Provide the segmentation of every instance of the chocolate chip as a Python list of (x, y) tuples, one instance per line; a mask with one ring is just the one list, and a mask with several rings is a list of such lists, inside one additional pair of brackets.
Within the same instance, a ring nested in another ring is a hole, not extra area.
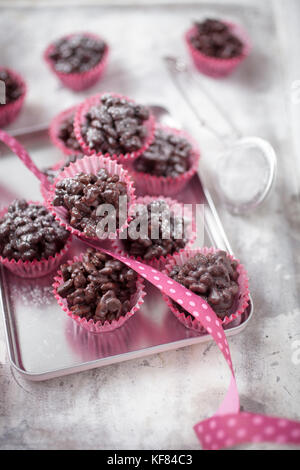
[[(222, 251), (214, 253), (210, 253), (206, 255), (202, 254), (197, 254), (181, 266), (177, 265), (173, 267), (170, 273), (170, 277), (206, 300), (212, 307), (218, 316), (222, 318), (229, 314), (234, 313), (239, 287), (237, 281), (239, 274), (237, 270), (237, 262), (230, 259), (226, 252)], [(188, 316), (189, 315), (183, 308), (176, 304), (176, 308), (183, 312)]]
[(149, 112), (147, 108), (130, 102), (123, 98), (119, 98), (108, 94), (101, 97), (99, 103), (91, 107), (85, 115), (85, 121), (81, 129), (83, 137), (89, 147), (97, 152), (112, 154), (124, 154), (136, 151), (142, 147), (147, 132), (143, 124), (149, 117)]
[(64, 38), (60, 39), (54, 43), (53, 51), (49, 54), (49, 58), (53, 61), (55, 69), (59, 72), (64, 73), (80, 73), (88, 71), (97, 65), (102, 59), (107, 47), (105, 43), (102, 39), (80, 34), (76, 34), (68, 38)]
[(208, 56), (224, 59), (229, 59), (240, 56), (243, 51), (243, 44), (238, 37), (237, 37), (232, 33), (230, 28), (226, 23), (213, 19), (206, 19), (205, 21), (196, 23), (195, 22), (196, 32), (190, 39), (192, 45), (199, 51)]
[(0, 221), (0, 253), (5, 257), (11, 259), (27, 261), (39, 260), (53, 256), (63, 248), (69, 236), (69, 232), (59, 225), (45, 207), (40, 205), (27, 203), (25, 200), (15, 200), (8, 208), (7, 212)]
[[(65, 264), (61, 266), (64, 282), (57, 290), (58, 294), (62, 297), (67, 299), (68, 306), (73, 313), (81, 317), (85, 317), (89, 320), (104, 322), (119, 318), (130, 310), (130, 301), (131, 297), (136, 291), (137, 274), (123, 263), (114, 260), (109, 256), (89, 248), (84, 255), (82, 261), (74, 263), (70, 265)], [(105, 282), (100, 282), (103, 277)]]
[(66, 147), (72, 150), (79, 151), (81, 147), (79, 143), (76, 138), (74, 131), (74, 113), (71, 114), (71, 115), (67, 117), (61, 122), (57, 137), (63, 142)]

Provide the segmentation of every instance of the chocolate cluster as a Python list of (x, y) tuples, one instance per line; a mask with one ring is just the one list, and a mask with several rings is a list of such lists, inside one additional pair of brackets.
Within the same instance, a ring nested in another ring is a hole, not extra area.
[[(164, 200), (157, 200), (148, 204), (146, 213), (137, 211), (137, 215), (140, 220), (144, 220), (148, 232), (145, 234), (141, 232), (137, 239), (131, 237), (130, 232), (130, 227), (135, 224), (136, 217), (133, 218), (129, 225), (127, 239), (122, 241), (128, 254), (135, 257), (140, 257), (145, 260), (157, 259), (179, 251), (185, 247), (187, 241), (184, 235), (184, 222), (183, 218), (175, 215)], [(152, 233), (157, 234), (157, 238), (153, 238)], [(168, 234), (171, 235), (167, 238), (162, 238)]]
[(82, 135), (89, 148), (97, 152), (104, 154), (117, 155), (129, 153), (136, 151), (141, 148), (145, 140), (147, 133), (147, 129), (144, 124), (149, 118), (149, 112), (147, 108), (143, 106), (128, 102), (126, 99), (112, 96), (109, 94), (102, 96), (99, 103), (91, 107), (86, 114), (84, 123), (81, 129)]
[(23, 89), (19, 84), (17, 80), (10, 74), (8, 70), (4, 69), (0, 70), (0, 81), (2, 81), (5, 83), (6, 103), (4, 104), (8, 104), (17, 100), (23, 93)]
[(205, 21), (196, 23), (195, 22), (196, 32), (190, 40), (192, 45), (203, 54), (207, 56), (223, 59), (229, 59), (240, 56), (243, 51), (243, 44), (239, 38), (232, 33), (230, 27), (224, 22), (214, 19), (206, 19)]
[[(170, 277), (206, 300), (220, 318), (224, 318), (234, 308), (239, 290), (238, 281), (239, 274), (237, 270), (238, 263), (230, 259), (226, 252), (222, 251), (205, 255), (200, 253), (196, 255), (181, 266), (177, 265), (173, 267), (169, 275)], [(176, 305), (176, 307), (187, 314), (181, 307)]]
[(95, 322), (99, 321), (103, 323), (107, 321), (117, 320), (131, 310), (131, 297), (136, 291), (137, 273), (119, 261), (114, 259), (107, 255), (89, 248), (84, 255), (82, 261), (76, 262), (70, 265), (65, 264), (60, 267), (63, 279), (63, 283), (58, 287), (57, 292), (61, 297), (67, 300), (68, 307), (74, 314)]
[(79, 151), (81, 147), (76, 138), (74, 131), (74, 114), (73, 114), (68, 117), (64, 119), (60, 126), (57, 137), (63, 142), (66, 147), (72, 150)]
[(3, 257), (16, 260), (29, 261), (45, 259), (58, 253), (64, 246), (70, 234), (56, 222), (53, 216), (47, 210), (44, 206), (28, 203), (24, 200), (15, 200), (8, 208), (8, 212), (0, 219), (0, 253)]
[(66, 38), (62, 38), (55, 42), (53, 50), (50, 52), (49, 57), (53, 62), (57, 72), (69, 74), (70, 73), (80, 73), (88, 71), (97, 65), (101, 60), (105, 52), (107, 46), (103, 40), (82, 34), (77, 34)]
[(100, 169), (97, 175), (81, 173), (72, 177), (64, 178), (56, 184), (55, 195), (53, 202), (53, 206), (62, 206), (66, 208), (69, 214), (69, 222), (71, 226), (80, 231), (89, 237), (96, 238), (96, 229), (103, 216), (97, 216), (97, 208), (102, 204), (111, 204), (116, 210), (117, 223), (118, 223), (119, 203), (119, 197), (127, 195), (127, 187), (125, 182), (121, 182), (118, 175), (109, 175), (105, 169)]
[(190, 169), (191, 165), (191, 158), (192, 146), (186, 139), (180, 136), (162, 129), (157, 129), (155, 132), (155, 136), (154, 140), (147, 150), (134, 162), (134, 168), (136, 171), (145, 173), (156, 176), (170, 177), (174, 178), (184, 173)]

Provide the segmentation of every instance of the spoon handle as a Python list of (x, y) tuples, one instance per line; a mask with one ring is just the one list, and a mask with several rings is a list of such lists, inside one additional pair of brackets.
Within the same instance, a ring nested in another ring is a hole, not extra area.
[(11, 149), (14, 154), (18, 156), (18, 157), (33, 174), (38, 178), (45, 188), (49, 188), (50, 186), (49, 180), (45, 174), (39, 170), (24, 147), (13, 137), (4, 131), (0, 129), (0, 139), (5, 145)]

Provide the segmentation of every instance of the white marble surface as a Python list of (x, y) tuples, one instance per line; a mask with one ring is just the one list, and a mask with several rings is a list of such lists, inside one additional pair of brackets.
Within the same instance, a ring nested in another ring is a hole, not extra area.
[[(297, 23), (300, 13), (299, 4), (294, 0), (285, 1), (214, 3), (195, 2), (195, 7), (186, 9), (185, 15), (176, 15), (176, 6), (165, 8), (161, 16), (160, 28), (144, 29), (134, 21), (134, 15), (145, 14), (141, 7), (128, 15), (125, 10), (113, 21), (106, 8), (102, 18), (103, 35), (109, 39), (113, 50), (110, 66), (100, 88), (119, 86), (119, 90), (145, 101), (160, 101), (170, 106), (175, 116), (196, 134), (203, 148), (203, 165), (211, 167), (213, 144), (206, 134), (195, 128), (186, 109), (166, 76), (156, 52), (186, 54), (179, 38), (196, 13), (217, 12), (237, 19), (246, 25), (254, 41), (254, 50), (247, 63), (229, 80), (218, 82), (203, 78), (202, 83), (232, 115), (234, 121), (245, 134), (260, 135), (271, 140), (278, 153), (279, 163), (279, 176), (272, 195), (262, 208), (247, 217), (233, 217), (219, 205), (221, 217), (234, 250), (247, 267), (251, 278), (251, 290), (255, 305), (254, 320), (242, 334), (229, 340), (243, 406), (246, 410), (280, 415), (300, 419), (300, 358), (296, 342), (300, 340), (299, 272), (299, 216), (297, 159), (298, 139), (291, 134), (296, 127), (300, 106), (291, 97), (291, 85), (297, 78), (296, 45)], [(192, 429), (194, 423), (214, 413), (225, 394), (229, 383), (228, 369), (214, 344), (190, 347), (41, 383), (31, 383), (17, 376), (8, 363), (2, 327), (0, 333), (0, 449), (198, 449), (199, 445)], [(21, 6), (15, 11), (2, 3), (0, 22), (1, 39), (4, 43), (0, 50), (1, 61), (10, 60), (8, 49), (13, 48), (12, 58), (21, 55), (20, 65), (32, 86), (28, 98), (28, 108), (20, 119), (19, 125), (38, 119), (47, 119), (59, 110), (74, 102), (73, 95), (57, 86), (57, 82), (33, 55), (42, 51), (45, 42), (57, 36), (57, 31), (76, 29), (84, 23), (85, 16), (79, 16), (75, 6), (65, 18), (62, 14), (54, 20), (54, 13), (44, 11), (43, 22), (34, 32), (30, 26), (38, 12), (31, 9), (31, 15)], [(136, 44), (125, 57), (120, 43), (120, 34)], [(34, 54), (24, 59), (29, 41), (34, 42)], [(97, 19), (94, 15), (85, 28), (97, 29)], [(33, 181), (29, 197), (36, 197), (39, 186)], [(12, 187), (17, 183), (17, 173), (10, 176)], [(146, 29), (145, 42), (136, 40)], [(239, 448), (253, 449), (259, 446), (245, 444)], [(15, 43), (16, 30), (23, 40)], [(260, 448), (273, 448), (268, 444), (262, 444)]]

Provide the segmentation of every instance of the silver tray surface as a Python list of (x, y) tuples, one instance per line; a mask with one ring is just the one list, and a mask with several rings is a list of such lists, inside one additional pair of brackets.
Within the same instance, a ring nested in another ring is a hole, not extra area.
[[(158, 290), (147, 283), (145, 301), (140, 311), (119, 329), (113, 332), (97, 335), (86, 332), (68, 317), (57, 304), (52, 292), (53, 274), (39, 279), (29, 280), (18, 278), (4, 268), (1, 268), (0, 280), (1, 286), (1, 299), (10, 361), (16, 370), (30, 380), (42, 380), (123, 361), (189, 345), (195, 343), (212, 340), (209, 335), (199, 335), (180, 324), (166, 306)], [(186, 189), (177, 196), (178, 200), (187, 203), (205, 204), (204, 219), (205, 224), (204, 243), (208, 246), (213, 246), (232, 252), (207, 189), (205, 194), (198, 175), (196, 175)], [(47, 148), (50, 154), (53, 150), (46, 131), (26, 135), (26, 147), (34, 159), (36, 153), (47, 154)], [(252, 303), (240, 319), (227, 326), (226, 331), (228, 335), (236, 334), (243, 330), (251, 318), (253, 310)], [(74, 241), (69, 257), (87, 248), (82, 242)], [(26, 182), (27, 169), (17, 162)], [(196, 240), (195, 247), (200, 245)]]

